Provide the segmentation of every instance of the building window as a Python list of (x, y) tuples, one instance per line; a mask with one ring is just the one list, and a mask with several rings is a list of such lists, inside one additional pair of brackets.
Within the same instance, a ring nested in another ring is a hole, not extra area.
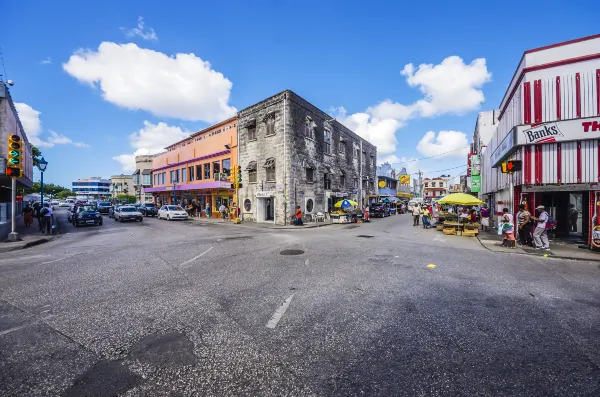
[(230, 159), (223, 159), (222, 162), (222, 172), (226, 175), (230, 176), (231, 172), (231, 170)]
[(361, 160), (362, 164), (365, 164), (366, 162), (366, 152), (364, 151), (361, 153), (363, 154)]
[(312, 212), (314, 208), (314, 203), (313, 199), (307, 199), (306, 202), (306, 213), (312, 213)]
[(192, 166), (188, 167), (189, 176), (189, 180), (191, 183), (194, 179), (194, 168), (195, 167)]
[(266, 170), (266, 181), (271, 182), (272, 182), (276, 181), (276, 177), (275, 173), (276, 169), (275, 160), (274, 158), (271, 158), (267, 159), (265, 164), (264, 167)]
[(181, 171), (181, 181), (179, 182), (183, 182), (182, 183), (187, 181), (186, 178), (186, 168), (182, 168)]
[(360, 156), (360, 149), (357, 147), (355, 147), (354, 155), (355, 156), (353, 157), (358, 159)]
[(310, 116), (306, 116), (305, 121), (305, 128), (304, 126), (305, 137), (312, 139), (314, 139), (314, 128), (315, 124)]
[(247, 127), (247, 134), (248, 140), (256, 140), (256, 126), (254, 125)]
[(327, 190), (331, 190), (331, 177), (328, 173), (324, 173), (324, 189)]
[(358, 178), (354, 178), (353, 182), (354, 188), (358, 188)]
[(264, 120), (266, 127), (266, 134), (267, 136), (276, 134), (275, 133), (275, 114), (276, 113), (272, 112), (266, 116)]
[(244, 202), (244, 209), (246, 212), (250, 212), (252, 207), (251, 203), (252, 204), (250, 199), (245, 199)]
[(375, 159), (372, 155), (370, 158), (370, 165), (373, 166), (375, 165)]
[(425, 186), (425, 187), (429, 187), (427, 186), (429, 185), (426, 181)]
[(211, 179), (210, 172), (211, 172), (210, 167), (210, 163), (205, 163), (204, 166), (204, 179)]
[(432, 187), (436, 187), (436, 182), (432, 182), (431, 186), (432, 184)]
[(180, 172), (179, 170), (175, 170), (175, 181), (179, 183), (180, 181)]
[(251, 183), (256, 183), (257, 181), (257, 165), (256, 161), (251, 161), (246, 168), (249, 174), (248, 175), (248, 182)]
[(196, 176), (196, 180), (202, 180), (202, 165), (200, 164), (195, 166), (196, 170), (195, 169)]
[(439, 185), (439, 187), (443, 187), (443, 182), (440, 182)]
[(346, 145), (344, 141), (342, 140), (340, 140), (339, 145), (339, 153), (341, 154), (345, 154), (346, 150)]
[(342, 171), (340, 177), (340, 187), (343, 188), (345, 187), (346, 181), (346, 176), (344, 171)]
[(175, 182), (175, 174), (173, 170), (171, 170), (170, 173), (170, 181), (171, 183)]
[(313, 168), (306, 168), (306, 181), (311, 183), (314, 182), (314, 172)]
[(324, 153), (329, 154), (331, 154), (331, 136), (332, 134), (330, 129), (326, 127), (325, 126), (324, 133)]

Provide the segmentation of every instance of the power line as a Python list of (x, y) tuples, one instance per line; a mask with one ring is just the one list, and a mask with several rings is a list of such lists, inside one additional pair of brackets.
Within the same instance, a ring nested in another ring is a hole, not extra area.
[(471, 147), (469, 146), (464, 146), (466, 147), (461, 147), (453, 150), (441, 153), (436, 155), (420, 158), (410, 160), (400, 161), (393, 163), (394, 164), (401, 164), (413, 162), (428, 159), (445, 155), (451, 153)]

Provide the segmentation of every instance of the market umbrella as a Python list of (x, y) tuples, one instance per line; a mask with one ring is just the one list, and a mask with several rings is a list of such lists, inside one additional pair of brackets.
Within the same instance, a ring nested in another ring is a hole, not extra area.
[(484, 202), (473, 196), (468, 194), (462, 193), (454, 193), (447, 195), (438, 201), (439, 205), (440, 204), (461, 205), (470, 206), (483, 204)]
[(358, 204), (357, 202), (350, 200), (345, 199), (338, 202), (334, 205), (334, 207), (339, 208), (343, 208), (351, 206), (357, 206)]

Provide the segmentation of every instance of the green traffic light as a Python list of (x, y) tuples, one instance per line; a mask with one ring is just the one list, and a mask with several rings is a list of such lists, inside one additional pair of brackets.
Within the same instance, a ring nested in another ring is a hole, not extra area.
[(7, 161), (12, 165), (16, 165), (20, 164), (20, 160), (16, 158), (11, 158)]
[(11, 150), (9, 153), (9, 156), (14, 157), (18, 157), (20, 154), (21, 153), (15, 150)]

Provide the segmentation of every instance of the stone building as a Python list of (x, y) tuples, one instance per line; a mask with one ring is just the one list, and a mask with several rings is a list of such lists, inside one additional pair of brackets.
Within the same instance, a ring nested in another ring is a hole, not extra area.
[(376, 195), (376, 148), (330, 116), (291, 91), (287, 90), (240, 111), (238, 115), (239, 151), (239, 163), (242, 168), (242, 187), (239, 191), (239, 199), (243, 219), (247, 221), (270, 222), (281, 225), (290, 224), (297, 205), (306, 214), (331, 211), (338, 200), (346, 198), (365, 204), (369, 195)]
[(139, 155), (135, 157), (136, 169), (133, 175), (133, 184), (137, 203), (149, 203), (153, 202), (153, 198), (152, 193), (145, 192), (144, 189), (152, 187), (152, 164), (154, 155)]

